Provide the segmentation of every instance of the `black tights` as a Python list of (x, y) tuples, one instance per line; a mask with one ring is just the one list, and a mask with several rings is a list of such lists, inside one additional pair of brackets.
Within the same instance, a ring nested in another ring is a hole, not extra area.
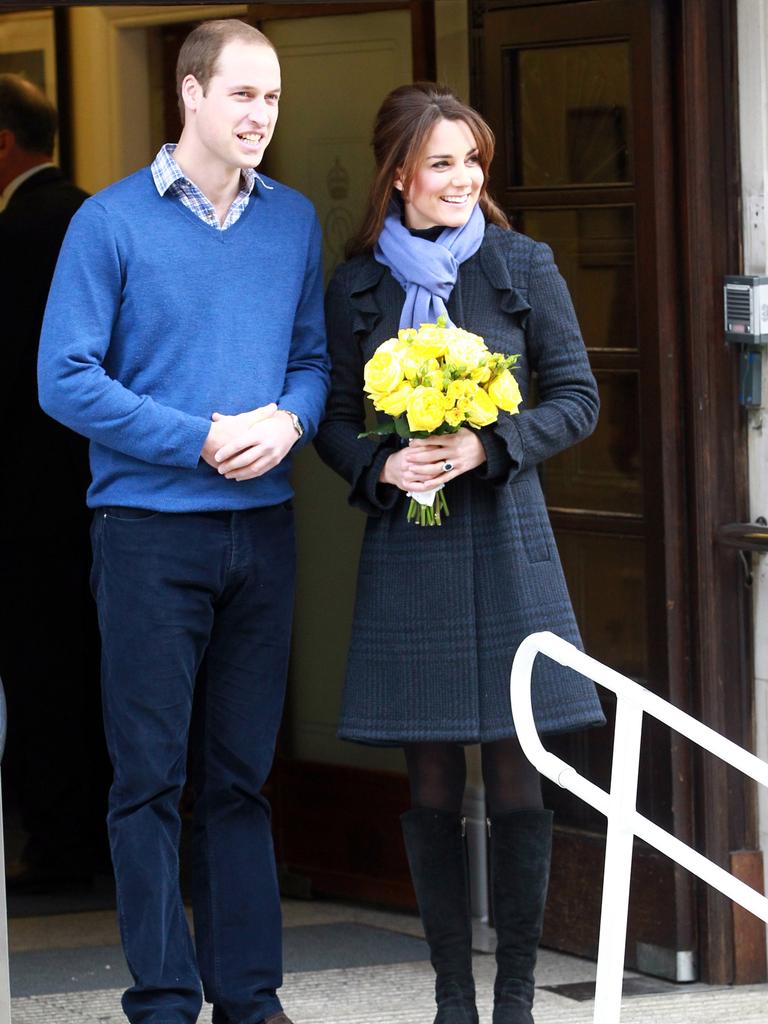
[[(458, 814), (461, 810), (466, 780), (466, 764), (463, 744), (449, 742), (426, 742), (409, 744), (404, 747), (413, 806), (445, 811)], [(541, 809), (543, 805), (539, 773), (525, 756), (516, 738), (481, 744), (481, 761), (488, 813), (493, 816), (521, 809)]]

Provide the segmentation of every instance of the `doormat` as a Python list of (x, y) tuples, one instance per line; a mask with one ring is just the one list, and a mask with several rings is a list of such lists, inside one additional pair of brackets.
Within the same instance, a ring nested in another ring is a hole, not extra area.
[[(341, 922), (329, 924), (288, 927), (283, 931), (284, 971), (288, 973), (374, 966), (428, 960), (430, 951), (423, 940), (388, 930), (355, 923)], [(121, 988), (128, 988), (132, 983), (120, 946), (93, 946), (74, 949), (29, 951), (12, 955), (10, 965), (12, 997), (31, 996)]]
[[(682, 986), (659, 979), (646, 977), (624, 978), (622, 996), (627, 997), (666, 993), (686, 990), (686, 986)], [(569, 983), (552, 986), (538, 986), (543, 990), (551, 992), (577, 1002), (585, 1002), (595, 999), (595, 981), (590, 982)]]

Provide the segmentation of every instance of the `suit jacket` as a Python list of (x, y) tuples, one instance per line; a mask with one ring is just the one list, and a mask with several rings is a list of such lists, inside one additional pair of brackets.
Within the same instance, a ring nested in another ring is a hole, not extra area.
[(37, 351), (45, 305), (58, 254), (71, 218), (88, 194), (67, 181), (59, 168), (46, 168), (30, 176), (17, 188), (0, 217), (0, 310), (2, 317), (3, 361), (0, 390), (3, 412), (13, 434), (3, 447), (2, 464), (6, 508), (2, 517), (4, 533), (12, 526), (35, 530), (34, 518), (42, 508), (58, 508), (58, 515), (80, 515), (88, 482), (87, 442), (47, 417), (38, 406), (36, 373)]
[[(377, 483), (381, 467), (399, 440), (367, 441), (356, 437), (364, 428), (363, 367), (380, 343), (397, 334), (404, 293), (389, 271), (369, 256), (356, 257), (336, 270), (327, 295), (328, 342), (332, 360), (332, 388), (325, 419), (314, 442), (322, 458), (351, 483), (350, 502), (368, 514), (362, 553), (340, 728), (341, 737), (371, 743), (433, 741), (488, 742), (514, 734), (509, 697), (509, 674), (516, 649), (527, 634), (547, 628), (577, 645), (580, 641), (537, 472), (540, 463), (587, 436), (594, 428), (599, 410), (597, 390), (566, 285), (554, 264), (549, 248), (520, 234), (489, 225), (479, 251), (463, 264), (447, 306), (452, 322), (484, 337), (490, 350), (521, 356), (514, 371), (524, 399), (520, 415), (499, 414), (498, 422), (480, 431), (488, 462), (448, 483), (445, 490), (451, 513), (442, 526), (423, 529), (406, 522), (406, 498), (397, 488)], [(532, 696), (539, 731), (556, 732), (602, 723), (602, 713), (592, 681), (541, 657), (534, 668)], [(530, 374), (538, 373), (538, 405), (528, 403)]]

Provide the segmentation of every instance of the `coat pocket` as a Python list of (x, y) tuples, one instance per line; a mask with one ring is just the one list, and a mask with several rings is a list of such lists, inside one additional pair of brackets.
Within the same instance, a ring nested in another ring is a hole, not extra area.
[(520, 541), (530, 563), (538, 563), (550, 561), (552, 557), (553, 535), (540, 489), (530, 480), (524, 479), (510, 484), (509, 490), (511, 499), (510, 506), (515, 525)]

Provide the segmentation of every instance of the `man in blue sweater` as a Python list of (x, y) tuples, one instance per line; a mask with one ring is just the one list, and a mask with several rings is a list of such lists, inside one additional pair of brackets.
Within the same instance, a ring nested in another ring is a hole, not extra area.
[[(103, 642), (102, 672), (105, 726), (114, 772), (108, 820), (124, 949), (135, 983), (123, 996), (123, 1009), (132, 1024), (194, 1024), (201, 1008), (200, 980), (216, 1024), (290, 1024), (275, 993), (281, 982), (281, 919), (268, 807), (260, 792), (271, 765), (284, 696), (294, 584), (294, 546), (288, 454), (315, 434), (328, 389), (318, 222), (306, 198), (255, 173), (276, 123), (281, 80), (277, 56), (265, 36), (240, 21), (204, 23), (186, 39), (178, 59), (177, 82), (185, 125), (178, 146), (164, 146), (152, 165), (88, 199), (74, 218), (63, 246), (46, 310), (39, 360), (40, 403), (49, 414), (91, 439), (93, 576)], [(195, 801), (192, 876), (195, 946), (190, 937), (178, 886), (179, 799), (185, 780), (188, 738)]]

